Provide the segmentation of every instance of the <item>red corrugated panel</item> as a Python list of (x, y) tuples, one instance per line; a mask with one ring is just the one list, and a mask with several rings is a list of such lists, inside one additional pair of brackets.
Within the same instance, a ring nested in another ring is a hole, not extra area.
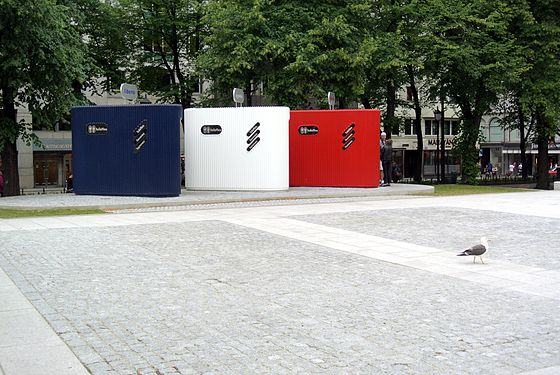
[(324, 111), (291, 111), (290, 118), (290, 186), (358, 187), (378, 187), (380, 178), (380, 152), (379, 147), (380, 125), (380, 110), (342, 110)]

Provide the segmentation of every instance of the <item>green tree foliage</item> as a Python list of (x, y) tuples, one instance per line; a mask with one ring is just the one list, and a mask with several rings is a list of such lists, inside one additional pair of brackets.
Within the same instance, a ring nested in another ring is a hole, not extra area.
[(519, 110), (523, 113), (530, 113), (535, 120), (535, 127), (536, 133), (535, 140), (538, 145), (537, 170), (537, 188), (548, 189), (548, 153), (549, 143), (554, 137), (560, 128), (560, 21), (557, 16), (560, 12), (560, 3), (556, 1), (545, 0), (527, 1), (526, 14), (531, 14), (521, 19), (516, 28), (512, 30), (516, 38), (518, 45), (523, 52), (523, 56), (526, 68), (516, 85), (512, 86), (516, 96)]
[(477, 144), (481, 119), (497, 102), (499, 95), (504, 92), (508, 80), (515, 80), (524, 67), (509, 29), (517, 9), (510, 3), (502, 1), (471, 0), (467, 1), (448, 2), (441, 0), (430, 0), (433, 13), (430, 19), (434, 50), (432, 54), (426, 57), (433, 81), (439, 83), (434, 85), (437, 91), (442, 90), (449, 99), (460, 108), (462, 120), (461, 134), (456, 138), (455, 147), (462, 159), (463, 182), (474, 183), (478, 172), (476, 164), (478, 160)]
[(121, 83), (125, 82), (127, 72), (130, 68), (130, 47), (128, 39), (128, 25), (122, 7), (110, 2), (95, 0), (65, 0), (66, 5), (71, 8), (75, 27), (80, 34), (87, 50), (86, 81), (74, 87), (79, 91), (86, 88), (98, 93), (116, 89)]
[(327, 91), (335, 91), (342, 107), (356, 99), (363, 90), (363, 74), (359, 67), (361, 61), (358, 55), (360, 30), (352, 20), (357, 20), (356, 8), (347, 1), (294, 1), (252, 0), (239, 1), (229, 0), (210, 0), (207, 18), (209, 33), (205, 41), (205, 50), (198, 61), (201, 72), (213, 82), (212, 95), (229, 104), (231, 88), (236, 86), (244, 88), (250, 96), (264, 82), (265, 94), (275, 102), (297, 108), (306, 107), (309, 99), (326, 97)]
[(202, 21), (205, 0), (120, 0), (120, 5), (126, 20), (128, 36), (131, 48), (129, 58), (133, 63), (132, 71), (134, 80), (139, 84), (141, 88), (159, 97), (164, 101), (182, 104), (184, 108), (190, 107), (193, 92), (198, 85), (198, 77), (194, 72), (194, 62), (201, 46), (200, 40), (204, 29)]
[(80, 36), (72, 25), (73, 21), (69, 8), (52, 0), (2, 0), (0, 11), (0, 83), (2, 106), (0, 117), (0, 146), (6, 179), (5, 191), (7, 195), (19, 195), (19, 180), (17, 158), (16, 140), (20, 137), (29, 144), (36, 139), (27, 125), (16, 121), (16, 107), (25, 104), (33, 116), (45, 123), (53, 123), (78, 100), (72, 88), (73, 82), (82, 82), (85, 78), (84, 70), (85, 52)]

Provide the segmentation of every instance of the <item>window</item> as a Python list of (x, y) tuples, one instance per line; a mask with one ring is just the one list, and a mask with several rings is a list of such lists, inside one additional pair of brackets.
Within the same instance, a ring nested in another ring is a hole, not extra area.
[(416, 135), (416, 130), (414, 124), (414, 120), (412, 119), (405, 119), (404, 121), (404, 125), (405, 135)]
[(444, 123), (444, 135), (451, 135), (451, 122), (449, 120), (445, 120)]
[(454, 135), (458, 135), (460, 131), (459, 122), (460, 121), (453, 121), (452, 119), (451, 124), (451, 134)]
[(481, 142), (485, 142), (488, 141), (489, 137), (489, 130), (487, 125), (485, 121), (483, 120), (481, 120), (480, 126), (481, 138)]
[(433, 120), (425, 120), (425, 135), (438, 135), (439, 130), (438, 123), (437, 121)]
[(489, 132), (489, 137), (488, 141), (491, 142), (503, 142), (504, 140), (504, 133), (497, 118), (495, 118), (490, 121)]
[(509, 132), (509, 141), (512, 142), (519, 142), (520, 140), (520, 133), (519, 129), (514, 129)]
[(409, 86), (407, 86), (406, 89), (406, 100), (408, 101), (412, 101), (413, 99), (412, 88)]
[[(455, 120), (444, 120), (444, 135), (458, 135), (460, 130), (459, 125), (459, 121)], [(438, 135), (439, 133), (440, 122), (433, 120), (425, 120), (425, 135)]]

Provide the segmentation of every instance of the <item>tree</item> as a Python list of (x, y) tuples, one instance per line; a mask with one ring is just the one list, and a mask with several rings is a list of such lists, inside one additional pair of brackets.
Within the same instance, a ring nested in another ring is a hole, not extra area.
[(560, 3), (546, 0), (527, 1), (525, 10), (531, 15), (524, 18), (519, 27), (513, 30), (526, 62), (527, 68), (523, 73), (515, 89), (520, 113), (532, 113), (535, 122), (536, 140), (538, 146), (537, 169), (537, 189), (548, 189), (548, 155), (549, 143), (560, 128), (560, 67), (558, 63), (560, 59), (560, 22), (556, 16), (560, 10)]
[[(520, 137), (520, 163), (525, 166), (522, 170), (522, 178), (527, 180), (528, 174), (528, 161), (526, 155), (527, 145), (533, 137), (535, 125), (535, 118), (534, 113), (531, 109), (524, 108), (521, 102), (521, 93), (520, 86), (517, 86), (515, 91), (508, 93), (501, 98), (497, 108), (501, 116), (500, 119), (500, 123), (503, 128), (507, 130), (515, 130), (519, 131)], [(519, 85), (528, 84), (523, 82), (519, 82)]]
[(201, 38), (204, 30), (202, 20), (205, 0), (123, 0), (120, 1), (129, 29), (128, 35), (131, 45), (131, 54), (130, 58), (133, 65), (133, 77), (139, 84), (140, 88), (157, 96), (163, 101), (173, 102), (182, 105), (185, 109), (191, 106), (193, 92), (198, 85), (199, 80), (194, 70), (194, 64), (201, 47)]
[(405, 70), (406, 61), (404, 56), (405, 50), (401, 39), (402, 35), (398, 29), (403, 20), (405, 13), (402, 8), (404, 4), (396, 0), (381, 0), (373, 2), (364, 0), (361, 20), (361, 28), (365, 34), (361, 44), (360, 52), (365, 63), (365, 72), (364, 93), (361, 97), (361, 101), (365, 108), (384, 107), (383, 120), (384, 130), (390, 138), (393, 130), (397, 130), (402, 120), (396, 116), (396, 108), (402, 104), (397, 97), (397, 89), (410, 78)]
[(350, 2), (296, 1), (248, 0), (244, 1), (210, 0), (207, 18), (209, 33), (205, 41), (205, 49), (199, 60), (199, 67), (205, 76), (213, 81), (213, 96), (229, 104), (231, 88), (236, 86), (244, 88), (251, 104), (251, 94), (256, 87), (264, 86), (265, 93), (272, 101), (296, 108), (306, 107), (310, 98), (326, 98), (327, 90), (336, 92), (341, 108), (356, 100), (363, 87), (360, 60), (357, 55), (359, 32), (354, 23), (358, 18), (356, 9), (350, 6)]
[(130, 69), (130, 64), (131, 47), (128, 39), (129, 35), (126, 31), (128, 26), (122, 7), (112, 3), (98, 0), (64, 0), (65, 4), (70, 7), (73, 15), (73, 25), (85, 43), (87, 62), (85, 68), (86, 78), (85, 82), (75, 82), (74, 87), (77, 92), (87, 89), (97, 93), (106, 92), (116, 89), (121, 83), (125, 82), (127, 74)]
[(429, 21), (431, 25), (434, 51), (427, 59), (435, 91), (432, 95), (437, 96), (443, 91), (449, 99), (461, 109), (461, 133), (455, 140), (455, 147), (462, 159), (462, 180), (467, 183), (475, 183), (478, 170), (476, 164), (478, 160), (477, 144), (482, 116), (489, 111), (497, 102), (499, 95), (504, 92), (508, 80), (515, 80), (524, 67), (509, 30), (516, 8), (512, 6), (514, 1), (509, 2), (480, 0), (474, 1), (460, 1), (451, 3), (440, 0), (431, 0), (432, 16)]
[(33, 116), (43, 123), (52, 124), (75, 103), (79, 100), (72, 88), (72, 83), (84, 81), (84, 47), (79, 35), (72, 25), (72, 15), (67, 7), (59, 4), (53, 0), (3, 0), (0, 13), (0, 83), (2, 106), (0, 117), (0, 148), (6, 180), (5, 195), (19, 195), (19, 178), (16, 142), (19, 137), (29, 144), (38, 140), (26, 124), (17, 121), (17, 107), (25, 104)]

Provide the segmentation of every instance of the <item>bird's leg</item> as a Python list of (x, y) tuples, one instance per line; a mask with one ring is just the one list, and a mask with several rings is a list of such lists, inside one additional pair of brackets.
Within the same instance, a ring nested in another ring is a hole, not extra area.
[(474, 256), (473, 259), (473, 264), (477, 262), (475, 262), (476, 260), (476, 256)]
[(483, 265), (484, 263), (482, 257), (480, 255), (480, 259), (482, 263)]

